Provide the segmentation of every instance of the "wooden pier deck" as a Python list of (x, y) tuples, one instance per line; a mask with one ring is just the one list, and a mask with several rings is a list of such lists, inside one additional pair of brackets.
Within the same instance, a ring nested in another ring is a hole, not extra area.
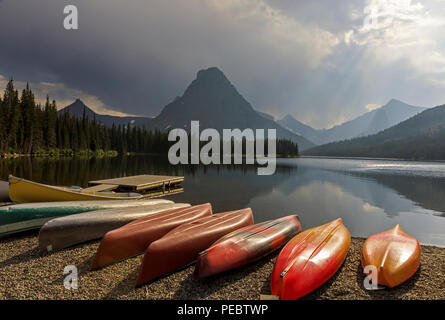
[(95, 191), (116, 190), (124, 191), (137, 192), (146, 191), (154, 189), (160, 189), (165, 190), (169, 188), (174, 187), (184, 181), (184, 177), (180, 176), (172, 176), (150, 175), (138, 175), (136, 176), (132, 176), (110, 179), (97, 180), (88, 182), (88, 188), (84, 189), (85, 190), (91, 189)]

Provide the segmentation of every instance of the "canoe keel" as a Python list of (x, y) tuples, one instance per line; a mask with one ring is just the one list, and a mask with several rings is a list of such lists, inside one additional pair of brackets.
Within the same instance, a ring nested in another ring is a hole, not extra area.
[(283, 300), (293, 300), (304, 296), (320, 286), (333, 276), (342, 265), (346, 257), (350, 243), (350, 233), (343, 224), (341, 218), (326, 224), (315, 228), (309, 229), (299, 234), (289, 241), (279, 254), (272, 273), (271, 284), (271, 289), (272, 295), (277, 295)]

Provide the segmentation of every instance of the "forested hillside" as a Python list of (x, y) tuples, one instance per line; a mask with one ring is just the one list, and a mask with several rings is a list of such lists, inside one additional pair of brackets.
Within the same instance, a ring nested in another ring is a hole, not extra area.
[(20, 94), (14, 87), (14, 83), (11, 79), (7, 85), (2, 98), (0, 97), (0, 153), (39, 154), (67, 154), (97, 152), (103, 153), (112, 150), (122, 153), (129, 152), (147, 152), (160, 153), (167, 152), (169, 147), (166, 134), (158, 131), (151, 132), (139, 127), (117, 126), (107, 127), (94, 119), (90, 119), (85, 115), (80, 118), (71, 115), (67, 112), (58, 115), (56, 102), (47, 99), (44, 107), (36, 102), (35, 97), (28, 85)]
[(434, 108), (428, 109), (413, 117), (377, 134), (371, 135), (366, 137), (347, 140), (340, 142), (323, 145), (306, 151), (304, 155), (331, 156), (367, 157), (402, 158), (406, 159), (429, 160), (441, 160), (445, 159), (445, 104)]

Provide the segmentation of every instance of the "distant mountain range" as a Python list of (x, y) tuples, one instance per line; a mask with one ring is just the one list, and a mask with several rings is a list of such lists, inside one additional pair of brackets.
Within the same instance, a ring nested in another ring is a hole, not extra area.
[(309, 140), (314, 143), (319, 144), (322, 139), (320, 138), (321, 134), (321, 130), (317, 130), (297, 120), (293, 117), (290, 115), (288, 115), (283, 118), (279, 120), (277, 120), (277, 123), (293, 132), (301, 135), (306, 137)]
[(353, 139), (340, 142), (331, 143), (313, 148), (304, 152), (304, 155), (330, 156), (365, 157), (374, 157), (391, 158), (441, 160), (445, 159), (445, 104), (434, 108), (428, 109), (390, 128), (373, 135)]
[(302, 136), (294, 133), (284, 128), (274, 121), (269, 115), (256, 111), (250, 104), (237, 90), (226, 77), (223, 72), (217, 68), (213, 67), (198, 72), (195, 80), (188, 86), (183, 95), (164, 107), (161, 113), (149, 122), (149, 129), (153, 129), (157, 128), (164, 131), (174, 128), (183, 128), (189, 131), (191, 120), (200, 120), (200, 128), (213, 128), (217, 130), (237, 128), (243, 130), (247, 128), (256, 129), (276, 129), (277, 139), (288, 139), (297, 143), (300, 150), (305, 150), (315, 145)]
[(321, 145), (335, 141), (339, 141), (352, 138), (370, 135), (379, 132), (395, 125), (425, 110), (425, 108), (410, 105), (395, 99), (393, 99), (385, 105), (379, 108), (366, 113), (354, 119), (328, 129), (317, 130), (296, 120), (292, 116), (288, 115), (282, 119), (277, 121), (282, 126), (292, 131), (305, 137), (316, 144)]
[[(113, 123), (117, 126), (143, 126), (151, 130), (158, 129), (165, 132), (173, 128), (183, 128), (189, 131), (191, 120), (200, 120), (200, 129), (209, 128), (214, 128), (220, 131), (226, 128), (231, 129), (238, 128), (242, 130), (247, 128), (256, 129), (276, 129), (278, 139), (289, 139), (297, 143), (301, 151), (308, 150), (307, 155), (322, 155), (375, 156), (384, 157), (389, 151), (379, 145), (383, 141), (377, 140), (385, 137), (385, 143), (393, 139), (406, 139), (407, 130), (402, 137), (397, 136), (395, 132), (399, 133), (397, 124), (403, 125), (405, 120), (419, 116), (430, 109), (410, 105), (395, 99), (390, 100), (386, 105), (366, 113), (354, 119), (328, 129), (315, 129), (297, 120), (289, 114), (276, 122), (273, 116), (266, 113), (255, 110), (230, 82), (221, 70), (215, 67), (198, 71), (196, 78), (186, 89), (183, 95), (177, 97), (170, 103), (166, 105), (157, 117), (123, 117), (100, 114), (96, 113), (78, 99), (73, 103), (59, 111), (59, 113), (68, 112), (72, 115), (81, 118), (84, 112), (91, 120), (94, 116), (97, 121), (111, 127)], [(420, 130), (424, 122), (416, 123)], [(368, 145), (374, 145), (375, 150), (368, 149)], [(354, 140), (337, 143), (332, 142), (353, 139)]]
[(117, 126), (126, 126), (130, 124), (130, 126), (147, 126), (148, 122), (153, 118), (145, 117), (139, 117), (127, 116), (123, 117), (100, 114), (95, 112), (83, 103), (80, 99), (76, 99), (73, 103), (58, 111), (59, 115), (65, 112), (69, 112), (72, 116), (76, 116), (77, 118), (81, 118), (85, 111), (85, 115), (90, 119), (92, 119), (95, 117), (97, 121), (107, 126), (112, 127), (113, 123)]

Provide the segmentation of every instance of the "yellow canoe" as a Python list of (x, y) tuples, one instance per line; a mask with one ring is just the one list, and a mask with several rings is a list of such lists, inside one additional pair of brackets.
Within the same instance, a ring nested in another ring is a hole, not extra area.
[(12, 201), (18, 203), (40, 202), (61, 201), (74, 201), (97, 200), (133, 200), (142, 199), (142, 194), (134, 193), (95, 192), (72, 188), (47, 185), (38, 183), (21, 178), (18, 178), (11, 175), (9, 177), (9, 196)]

